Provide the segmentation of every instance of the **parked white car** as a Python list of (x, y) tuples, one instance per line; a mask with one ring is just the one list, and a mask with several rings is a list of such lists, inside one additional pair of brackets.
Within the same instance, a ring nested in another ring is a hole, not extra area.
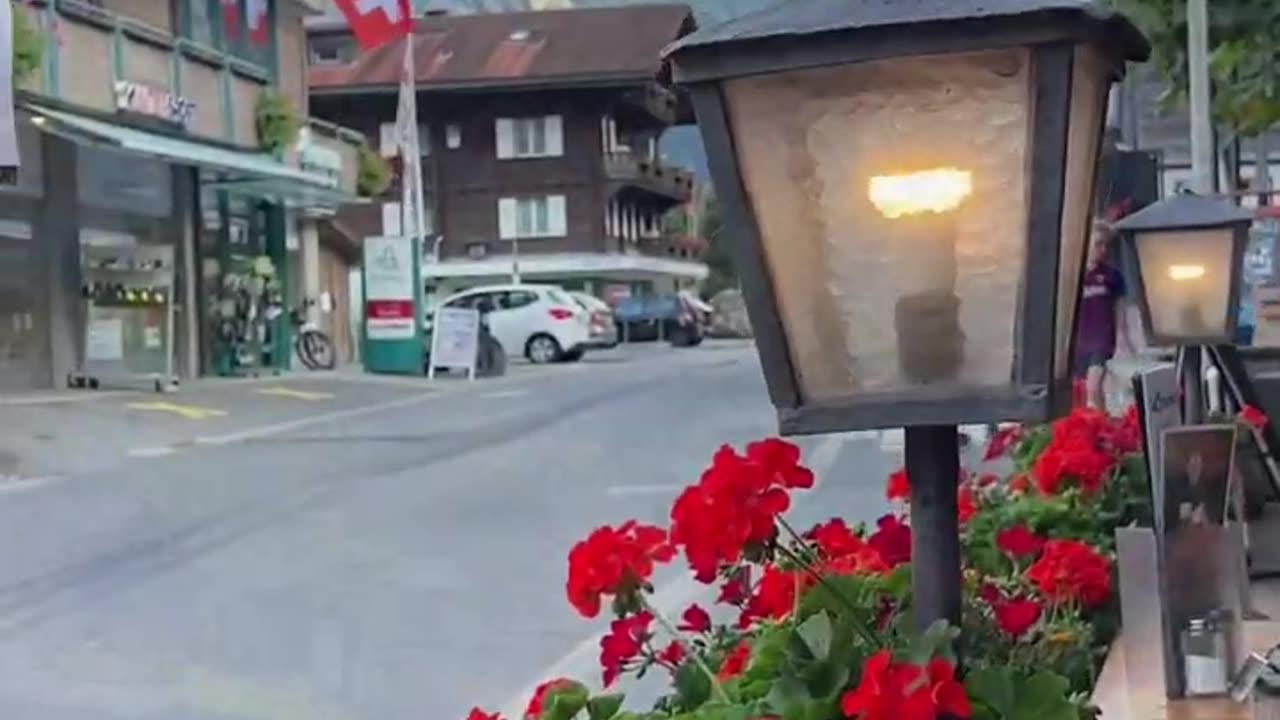
[(472, 288), (446, 298), (443, 306), (476, 308), (486, 312), (491, 335), (500, 342), (508, 356), (523, 356), (538, 364), (559, 361), (576, 361), (582, 357), (590, 342), (590, 315), (567, 292), (557, 286), (533, 284), (506, 284)]

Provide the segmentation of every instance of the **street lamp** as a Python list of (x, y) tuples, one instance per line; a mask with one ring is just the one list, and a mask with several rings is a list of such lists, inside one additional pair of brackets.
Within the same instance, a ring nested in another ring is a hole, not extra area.
[(666, 50), (677, 80), (689, 89), (722, 205), (768, 389), (785, 435), (905, 426), (906, 460), (912, 487), (917, 619), (959, 618), (959, 565), (955, 499), (958, 470), (957, 424), (1003, 420), (1044, 421), (1066, 410), (1070, 401), (1069, 357), (1108, 89), (1129, 60), (1146, 59), (1149, 43), (1129, 21), (1079, 0), (956, 0), (928, 2), (798, 0), (694, 33)]
[(1137, 295), (1148, 344), (1155, 346), (1215, 345), (1233, 343), (1236, 329), (1243, 261), (1253, 214), (1223, 198), (1187, 194), (1177, 195), (1153, 204), (1116, 223), (1115, 229), (1124, 234), (1125, 246), (1137, 268)]

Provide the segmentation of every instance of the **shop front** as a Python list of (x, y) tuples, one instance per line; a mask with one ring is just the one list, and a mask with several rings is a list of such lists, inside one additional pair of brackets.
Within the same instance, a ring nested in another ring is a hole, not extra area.
[[(0, 237), (22, 233), (20, 212), (5, 212), (10, 205), (35, 202), (33, 242), (0, 238), (0, 252), (16, 257), (23, 246), (41, 288), (17, 292), (11, 273), (0, 274), (0, 384), (58, 385), (66, 378), (159, 381), (210, 373), (229, 375), (276, 371), (290, 368), (291, 326), (289, 320), (290, 276), (288, 208), (335, 204), (345, 198), (326, 176), (289, 167), (269, 156), (192, 138), (130, 118), (86, 113), (42, 103), (28, 105), (30, 125), (37, 129), (42, 193), (34, 200), (15, 192), (0, 194)], [(12, 369), (19, 354), (44, 370)], [(30, 156), (23, 156), (23, 174), (32, 167)], [(5, 351), (9, 345), (36, 348)]]

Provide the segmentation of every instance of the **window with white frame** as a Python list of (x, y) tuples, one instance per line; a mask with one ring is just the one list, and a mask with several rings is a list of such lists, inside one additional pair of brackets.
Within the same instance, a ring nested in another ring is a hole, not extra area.
[(561, 116), (557, 115), (531, 118), (497, 118), (495, 125), (497, 158), (502, 159), (557, 157), (564, 155), (563, 124)]
[[(418, 235), (415, 231), (416, 219), (412, 217), (403, 218), (401, 212), (401, 204), (397, 202), (387, 202), (382, 204), (381, 211), (382, 235), (396, 237), (403, 235), (414, 236)], [(424, 196), (424, 206), (423, 218), (424, 230), (423, 235), (429, 236), (435, 234), (434, 223), (434, 215), (432, 209), (432, 201), (430, 196)], [(409, 232), (402, 233), (402, 228)]]
[[(393, 122), (384, 122), (379, 125), (379, 154), (385, 158), (391, 158), (399, 155), (398, 140), (398, 125)], [(420, 156), (431, 156), (431, 142), (430, 125), (422, 122), (418, 127), (418, 139)]]
[(513, 198), (501, 198), (498, 203), (499, 225), (499, 237), (505, 240), (524, 238), (564, 237), (567, 233), (567, 225), (565, 195), (548, 195)]

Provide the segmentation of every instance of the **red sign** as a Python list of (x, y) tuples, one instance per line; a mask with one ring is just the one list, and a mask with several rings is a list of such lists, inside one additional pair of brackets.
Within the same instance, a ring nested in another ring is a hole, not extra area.
[(413, 28), (413, 21), (410, 0), (334, 0), (337, 7), (341, 10), (361, 47), (367, 50), (371, 50), (410, 34)]
[(369, 300), (367, 304), (367, 318), (380, 320), (403, 319), (413, 319), (414, 305), (413, 300)]

